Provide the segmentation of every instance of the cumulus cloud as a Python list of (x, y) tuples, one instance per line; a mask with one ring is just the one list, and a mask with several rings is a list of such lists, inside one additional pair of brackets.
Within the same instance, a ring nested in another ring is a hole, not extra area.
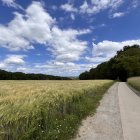
[[(14, 70), (13, 67), (6, 69), (6, 70), (22, 72), (27, 73), (40, 73), (52, 75), (65, 76), (78, 76), (80, 72), (81, 73), (87, 70), (91, 70), (90, 69), (97, 66), (97, 64), (91, 63), (84, 63), (80, 64), (71, 62), (63, 62), (55, 60), (50, 60), (52, 61), (48, 61), (45, 63), (36, 63), (29, 65), (17, 65)], [(1, 67), (1, 63), (0, 65)]]
[(87, 60), (89, 62), (96, 64), (98, 64), (109, 60), (111, 58), (109, 57), (103, 57), (99, 56), (95, 57), (97, 56), (93, 57), (87, 57), (86, 55), (85, 60)]
[(77, 36), (84, 34), (86, 34), (90, 32), (90, 30), (78, 30), (80, 31), (71, 29), (65, 30), (59, 29), (58, 27), (54, 27), (52, 30), (52, 32), (53, 40), (50, 40), (50, 45), (51, 43), (52, 48), (51, 50), (54, 55), (55, 55), (57, 60), (62, 61), (70, 61), (79, 60), (80, 57), (84, 52), (87, 47), (87, 43), (86, 41), (82, 41), (77, 39)]
[(1, 0), (3, 4), (8, 5), (6, 6), (11, 7), (23, 9), (20, 5), (16, 3), (16, 0)]
[(24, 15), (17, 12), (13, 13), (15, 14), (15, 18), (6, 26), (0, 25), (0, 44), (1, 46), (9, 49), (14, 51), (23, 50), (33, 49), (32, 43), (40, 43), (45, 44), (47, 39), (48, 41), (51, 37), (50, 33), (51, 31), (51, 27), (54, 22), (54, 20), (43, 8), (41, 3), (37, 2), (33, 2), (26, 10), (26, 14)]
[[(90, 69), (97, 66), (97, 64), (87, 63), (83, 64), (79, 64), (71, 62), (62, 62), (55, 60), (50, 60), (52, 61), (48, 61), (45, 63), (38, 63), (30, 65), (17, 65), (17, 66), (14, 70), (13, 67), (6, 69), (6, 70), (22, 72), (27, 73), (40, 73), (52, 75), (67, 76), (78, 76), (80, 72), (81, 73), (85, 71)], [(1, 63), (0, 65), (1, 67)]]
[(0, 69), (4, 69), (11, 70), (16, 67), (18, 66), (22, 66), (25, 64), (24, 57), (25, 59), (26, 55), (7, 55), (7, 56), (4, 60), (0, 62)]
[(112, 17), (115, 18), (117, 18), (122, 17), (126, 14), (122, 12), (117, 12), (113, 14)]
[[(12, 51), (14, 51), (25, 50), (31, 49), (35, 48), (31, 45), (29, 41), (22, 37), (17, 35), (16, 33), (16, 29), (14, 32), (14, 28), (13, 30), (10, 26), (6, 27), (7, 26), (0, 25), (0, 47), (3, 47), (8, 49)], [(19, 27), (18, 29), (20, 30)]]
[(0, 69), (5, 69), (6, 67), (6, 65), (4, 63), (0, 62)]
[[(90, 69), (96, 66), (96, 64), (92, 64), (88, 63), (84, 64), (78, 64), (70, 62), (65, 62), (53, 61), (49, 61), (51, 62), (47, 62), (46, 64), (36, 64), (34, 69), (35, 69), (36, 72), (41, 70), (42, 71), (45, 73), (50, 74), (66, 76), (76, 76), (74, 75), (78, 76), (79, 74), (80, 73)], [(55, 72), (54, 70), (55, 68)]]
[(26, 72), (28, 73), (29, 71), (29, 69), (25, 67), (17, 67), (16, 71), (21, 72), (27, 73)]
[(25, 56), (23, 55), (8, 55), (6, 59), (5, 58), (4, 63), (9, 64), (23, 65), (25, 63), (23, 59)]
[(56, 59), (64, 61), (71, 61), (78, 60), (83, 53), (87, 46), (87, 42), (78, 39), (78, 36), (89, 33), (91, 31), (89, 30), (85, 30), (65, 29), (60, 29), (57, 25), (57, 23), (55, 19), (51, 17), (49, 13), (44, 9), (42, 4), (39, 2), (35, 2), (35, 1), (25, 10), (25, 14), (22, 14), (18, 12), (13, 13), (15, 14), (15, 15), (14, 19), (6, 25), (0, 25), (0, 46), (2, 47), (9, 48), (7, 49), (14, 51), (25, 50), (34, 49), (33, 44), (37, 43), (42, 44), (46, 46), (48, 50), (50, 50), (56, 58)]
[(101, 56), (105, 57), (109, 59), (115, 55), (117, 51), (123, 49), (124, 45), (125, 46), (131, 45), (130, 46), (137, 44), (140, 45), (140, 40), (130, 40), (119, 42), (115, 42), (106, 40), (101, 42), (100, 42), (96, 44), (93, 43), (93, 56), (96, 57), (101, 57)]
[(91, 63), (96, 64), (96, 65), (109, 60), (111, 58), (115, 56), (117, 52), (118, 51), (122, 49), (123, 49), (124, 46), (129, 46), (127, 45), (131, 46), (136, 44), (139, 45), (140, 45), (140, 40), (129, 40), (120, 42), (116, 42), (105, 40), (104, 41), (97, 43), (98, 44), (93, 43), (93, 48), (92, 55), (91, 57), (87, 56), (85, 58), (86, 61)]
[(52, 18), (45, 10), (40, 2), (33, 2), (26, 10), (26, 14), (24, 15), (21, 14), (16, 12), (15, 14), (15, 18), (9, 23), (9, 29), (11, 29), (17, 36), (25, 39), (30, 43), (35, 43), (46, 44), (46, 41), (50, 39), (51, 37), (51, 29), (54, 23), (55, 23), (55, 19)]

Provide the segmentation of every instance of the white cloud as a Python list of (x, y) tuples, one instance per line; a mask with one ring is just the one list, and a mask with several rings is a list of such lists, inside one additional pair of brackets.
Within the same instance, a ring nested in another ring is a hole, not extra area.
[(75, 20), (75, 16), (72, 12), (70, 15), (70, 16), (72, 20)]
[(28, 70), (29, 73), (29, 70), (25, 67), (17, 67), (16, 71), (17, 70), (19, 72), (25, 72), (25, 74)]
[(103, 23), (104, 24), (99, 25), (99, 27), (105, 27), (107, 25)]
[(5, 58), (4, 63), (8, 64), (9, 65), (10, 64), (21, 65), (25, 64), (25, 61), (22, 59), (26, 56), (22, 55), (8, 55), (6, 59)]
[(80, 73), (90, 69), (96, 66), (96, 64), (78, 64), (70, 62), (65, 62), (67, 63), (63, 62), (55, 61), (51, 61), (49, 62), (45, 63), (47, 64), (36, 64), (34, 69), (36, 72), (41, 70), (44, 73), (56, 75), (67, 76), (76, 76), (74, 75), (78, 76), (79, 74)]
[(80, 31), (71, 29), (65, 30), (60, 29), (57, 27), (53, 27), (52, 31), (52, 35), (53, 37), (51, 41), (50, 39), (50, 44), (54, 47), (51, 50), (56, 57), (57, 60), (62, 61), (72, 61), (79, 60), (80, 57), (84, 52), (87, 47), (87, 42), (85, 41), (81, 41), (77, 39), (77, 36), (84, 34), (86, 34), (90, 32), (90, 30), (78, 30)]
[(22, 66), (25, 64), (24, 58), (27, 56), (23, 55), (7, 55), (7, 56), (4, 60), (0, 62), (0, 69), (13, 70), (15, 67)]
[(91, 0), (91, 3), (87, 3), (87, 1), (84, 1), (82, 5), (80, 7), (80, 12), (82, 13), (95, 14), (100, 12), (100, 11), (108, 9), (113, 10), (117, 9), (123, 2), (123, 0)]
[[(3, 47), (7, 48), (10, 50), (15, 51), (32, 49), (34, 48), (32, 44), (38, 43), (46, 46), (48, 50), (50, 50), (56, 58), (60, 61), (73, 61), (78, 60), (83, 53), (84, 51), (87, 47), (87, 42), (85, 41), (79, 40), (77, 37), (81, 35), (86, 34), (90, 32), (90, 30), (85, 30), (65, 29), (61, 29), (55, 24), (57, 23), (55, 19), (51, 17), (49, 13), (44, 9), (42, 4), (39, 2), (32, 2), (32, 4), (25, 10), (25, 14), (20, 14), (19, 12), (15, 12), (15, 18), (6, 26), (0, 25), (0, 46)], [(49, 45), (50, 47), (47, 46)]]
[(85, 61), (86, 60), (89, 62), (97, 64), (107, 61), (111, 58), (110, 57), (106, 57), (96, 56), (98, 57), (94, 56), (96, 57), (85, 57)]
[(1, 46), (9, 49), (14, 51), (23, 50), (33, 49), (32, 43), (40, 43), (45, 44), (47, 39), (48, 41), (51, 37), (51, 27), (52, 25), (55, 21), (43, 8), (40, 2), (34, 2), (25, 10), (26, 14), (24, 15), (16, 12), (15, 14), (15, 18), (6, 26), (0, 25), (0, 44)]
[(125, 46), (131, 45), (130, 46), (137, 44), (140, 45), (140, 40), (131, 40), (119, 42), (115, 42), (106, 40), (101, 42), (97, 43), (99, 44), (94, 44), (93, 42), (93, 57), (100, 57), (102, 56), (107, 58), (108, 59), (109, 59), (115, 55), (117, 51), (123, 49), (124, 45)]
[(114, 11), (123, 4), (124, 0), (89, 0), (91, 1), (84, 0), (82, 4), (83, 5), (81, 5), (78, 7), (74, 7), (73, 4), (68, 3), (61, 5), (61, 9), (67, 12), (71, 12), (69, 13), (74, 12), (78, 13), (91, 14), (96, 14), (104, 10), (110, 9), (108, 10), (113, 11)]
[[(63, 62), (55, 60), (50, 60), (52, 61), (48, 61), (45, 63), (37, 63), (30, 65), (24, 65), (22, 66), (18, 65), (15, 69), (11, 68), (10, 67), (10, 71), (15, 71), (27, 73), (40, 73), (52, 75), (65, 76), (78, 76), (80, 72), (81, 73), (87, 70), (91, 70), (90, 69), (97, 66), (97, 64), (91, 63), (79, 64), (71, 62)], [(8, 68), (7, 70), (9, 70)]]
[(119, 50), (123, 49), (124, 46), (128, 46), (129, 44), (129, 46), (136, 45), (134, 44), (140, 45), (140, 40), (131, 40), (119, 42), (115, 42), (106, 40), (101, 42), (100, 42), (96, 44), (93, 43), (93, 48), (92, 55), (91, 57), (87, 56), (86, 55), (85, 60), (91, 63), (96, 64), (96, 65), (106, 61), (110, 60), (110, 58), (114, 57)]
[[(91, 15), (99, 13), (105, 10), (109, 10), (109, 14), (110, 13), (112, 14), (114, 12), (125, 3), (127, 2), (124, 0), (84, 0), (82, 4), (79, 6), (75, 7), (73, 6), (75, 5), (71, 4), (75, 2), (68, 1), (68, 3), (61, 5), (61, 9), (67, 12), (73, 13), (74, 12), (80, 14), (86, 14)], [(127, 9), (132, 10), (132, 8), (136, 8), (140, 5), (139, 0), (132, 0), (130, 3), (130, 7), (128, 6), (129, 8)], [(125, 13), (119, 12), (117, 14), (117, 12), (113, 14), (112, 17), (113, 18), (121, 17), (125, 15)]]
[(139, 0), (132, 0), (132, 4), (133, 8), (137, 8), (138, 7), (140, 3), (139, 4)]
[(113, 18), (117, 18), (122, 17), (126, 14), (122, 12), (116, 12), (118, 13), (114, 13), (112, 16)]
[(61, 7), (60, 8), (65, 11), (68, 12), (77, 12), (79, 10), (77, 9), (71, 4), (66, 3), (66, 4), (61, 5)]
[[(12, 27), (8, 27), (0, 25), (0, 47), (3, 47), (13, 51), (23, 50), (21, 49), (26, 50), (35, 48), (31, 45), (30, 45), (29, 41), (22, 37), (17, 35), (15, 31), (17, 30), (14, 31), (14, 29), (9, 29)], [(16, 29), (20, 30), (19, 28)]]
[(55, 11), (59, 8), (55, 5), (54, 4), (51, 8)]
[(20, 5), (16, 3), (16, 0), (1, 0), (3, 4), (8, 5), (6, 6), (11, 7), (23, 9)]
[(83, 13), (87, 13), (88, 8), (89, 10), (89, 6), (87, 2), (88, 1), (84, 1), (82, 5), (80, 7), (80, 11)]
[(33, 2), (26, 10), (26, 15), (18, 14), (20, 13), (15, 13), (16, 16), (15, 19), (10, 22), (9, 26), (10, 26), (9, 28), (16, 33), (17, 36), (20, 36), (26, 39), (32, 43), (36, 43), (45, 44), (47, 43), (45, 42), (51, 38), (51, 29), (54, 23), (55, 23), (55, 19), (52, 18), (45, 10), (40, 2)]
[(6, 65), (4, 63), (0, 62), (0, 69), (5, 69), (6, 67)]

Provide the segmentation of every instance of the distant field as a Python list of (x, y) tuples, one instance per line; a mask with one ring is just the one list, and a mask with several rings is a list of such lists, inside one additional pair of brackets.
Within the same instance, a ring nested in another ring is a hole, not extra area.
[(139, 91), (140, 91), (140, 77), (133, 77), (128, 79), (128, 83), (133, 87)]
[(0, 140), (66, 140), (71, 138), (75, 133), (81, 120), (85, 117), (90, 113), (94, 113), (98, 105), (100, 100), (105, 92), (113, 83), (113, 81), (109, 80), (82, 81), (77, 80), (73, 81), (69, 81), (0, 81)]

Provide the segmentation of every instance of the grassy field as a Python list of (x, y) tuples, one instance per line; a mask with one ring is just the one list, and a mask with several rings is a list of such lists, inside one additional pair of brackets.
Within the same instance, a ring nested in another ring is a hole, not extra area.
[(140, 77), (133, 77), (128, 79), (128, 83), (134, 88), (139, 91), (140, 91)]
[(95, 112), (100, 100), (105, 92), (113, 83), (113, 81), (109, 80), (82, 81), (77, 80), (73, 81), (69, 81), (0, 81), (0, 140), (66, 140), (70, 139), (75, 133), (82, 119), (91, 113)]

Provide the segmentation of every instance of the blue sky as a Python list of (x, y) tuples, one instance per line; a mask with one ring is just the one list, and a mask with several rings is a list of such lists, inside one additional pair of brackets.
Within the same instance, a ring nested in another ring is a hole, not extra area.
[(23, 0), (0, 0), (0, 69), (11, 71), (19, 71), (27, 73), (42, 73), (54, 75), (67, 76), (78, 76), (82, 72), (96, 66), (101, 63), (108, 60), (115, 55), (116, 52), (127, 45), (140, 44), (140, 31), (139, 27), (140, 23), (140, 0), (56, 0), (38, 0), (34, 1), (30, 0), (27, 1)]

